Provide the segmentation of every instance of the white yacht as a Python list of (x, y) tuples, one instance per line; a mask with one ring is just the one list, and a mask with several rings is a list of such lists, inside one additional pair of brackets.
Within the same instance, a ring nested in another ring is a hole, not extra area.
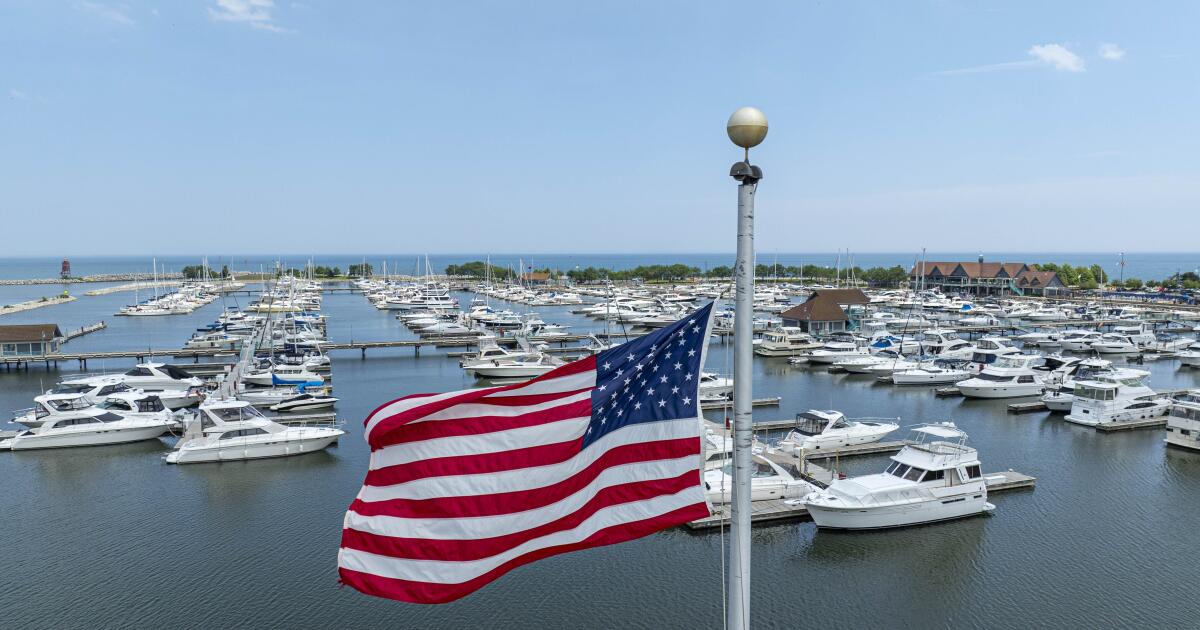
[(305, 384), (309, 383), (324, 384), (324, 377), (314, 372), (309, 371), (305, 365), (268, 364), (247, 370), (241, 377), (242, 381), (247, 384), (264, 386)]
[(1177, 353), (1181, 365), (1188, 367), (1200, 367), (1200, 343), (1194, 343), (1185, 350)]
[(970, 377), (972, 373), (962, 361), (952, 361), (941, 359), (936, 359), (932, 361), (922, 362), (915, 367), (894, 370), (890, 376), (891, 382), (896, 385), (937, 385), (957, 383)]
[(34, 398), (34, 407), (14, 411), (12, 422), (21, 424), (27, 427), (38, 427), (51, 420), (65, 420), (83, 417), (97, 417), (105, 413), (83, 394), (77, 393), (48, 393)]
[(1094, 331), (1076, 331), (1066, 332), (1065, 330), (1059, 343), (1064, 350), (1074, 352), (1086, 352), (1091, 350), (1091, 345), (1102, 337), (1102, 333)]
[(559, 367), (562, 363), (549, 355), (538, 353), (527, 357), (508, 360), (493, 360), (489, 362), (477, 362), (471, 367), (463, 369), (478, 378), (498, 379), (521, 378), (529, 378), (539, 376)]
[[(1074, 401), (1074, 385), (1076, 381), (1091, 380), (1102, 374), (1108, 374), (1114, 370), (1111, 361), (1098, 358), (1090, 358), (1071, 360), (1060, 357), (1048, 357), (1046, 362), (1060, 361), (1063, 365), (1055, 370), (1041, 399), (1049, 411), (1056, 412), (1069, 412)], [(1043, 367), (1054, 367), (1049, 365)]]
[(732, 378), (709, 372), (702, 372), (699, 385), (699, 392), (702, 397), (708, 397), (729, 396), (733, 393), (734, 382)]
[[(38, 426), (19, 433), (8, 439), (0, 440), (0, 450), (22, 450), (109, 445), (153, 439), (165, 434), (175, 423), (171, 414), (156, 397), (127, 393), (114, 395), (101, 406), (91, 406), (87, 409), (70, 409), (63, 413), (50, 413), (40, 419)], [(82, 398), (75, 394), (77, 400)]]
[(854, 374), (871, 374), (875, 367), (883, 365), (893, 365), (897, 362), (904, 360), (903, 355), (889, 350), (885, 350), (866, 356), (854, 357), (838, 361), (832, 364), (832, 368), (841, 369)]
[(988, 365), (974, 377), (955, 384), (963, 396), (973, 398), (1005, 398), (1041, 395), (1046, 386), (1044, 374), (1034, 369), (1044, 359), (1040, 356), (1015, 354), (1000, 357), (992, 364)]
[(1090, 347), (1091, 350), (1100, 354), (1128, 354), (1137, 353), (1140, 349), (1138, 345), (1131, 336), (1117, 333), (1105, 333), (1097, 340), (1092, 343)]
[(797, 454), (801, 451), (810, 452), (825, 449), (835, 449), (841, 447), (878, 442), (885, 436), (899, 428), (898, 423), (876, 419), (849, 419), (841, 412), (833, 410), (809, 410), (796, 416), (796, 426), (775, 447), (786, 454)]
[(966, 445), (967, 435), (950, 422), (915, 427), (913, 441), (891, 458), (892, 462), (883, 473), (843, 479), (835, 479), (828, 488), (808, 495), (802, 501), (818, 528), (856, 530), (890, 528), (936, 522), (983, 514), (994, 510), (994, 506), (987, 502), (987, 486), (976, 450)]
[(200, 406), (198, 415), (187, 424), (184, 435), (164, 460), (169, 463), (180, 464), (255, 459), (298, 455), (323, 450), (345, 433), (335, 423), (326, 423), (316, 426), (286, 426), (267, 419), (248, 402), (236, 400), (208, 400)]
[(853, 342), (829, 341), (819, 348), (811, 351), (807, 356), (809, 362), (817, 364), (830, 364), (854, 357), (862, 357), (870, 355), (869, 351)]
[(151, 362), (138, 364), (133, 368), (121, 374), (95, 375), (78, 377), (61, 381), (63, 385), (92, 384), (98, 379), (116, 379), (134, 388), (138, 388), (148, 392), (179, 390), (187, 390), (204, 386), (200, 378), (195, 377), (184, 370), (172, 365)]
[(1195, 450), (1200, 450), (1200, 390), (1191, 390), (1174, 401), (1167, 419), (1165, 444)]
[(980, 371), (989, 365), (996, 362), (998, 358), (1009, 355), (1020, 354), (1021, 350), (1011, 340), (1000, 337), (989, 336), (981, 339), (976, 343), (970, 358), (973, 367), (976, 371)]
[(1117, 369), (1110, 373), (1099, 375), (1093, 380), (1076, 381), (1073, 389), (1074, 399), (1070, 412), (1065, 416), (1065, 420), (1072, 423), (1088, 426), (1104, 425), (1158, 418), (1167, 414), (1173, 403), (1169, 397), (1157, 393), (1144, 383), (1149, 373), (1143, 370)]
[(301, 392), (273, 404), (268, 407), (271, 411), (284, 412), (309, 411), (333, 407), (339, 399), (329, 395), (306, 392)]
[(763, 356), (795, 356), (810, 350), (820, 348), (822, 344), (798, 327), (781, 327), (776, 329), (764, 331), (761, 342), (754, 345), (754, 353)]
[[(797, 499), (817, 490), (815, 486), (802, 479), (799, 475), (760, 455), (752, 454), (751, 493), (751, 501), (759, 501), (775, 499)], [(733, 485), (732, 460), (726, 459), (722, 467), (704, 471), (702, 477), (708, 501), (714, 504), (730, 503)]]
[[(148, 393), (144, 390), (131, 387), (118, 377), (101, 376), (84, 379), (77, 379), (71, 383), (63, 382), (45, 393), (50, 394), (81, 394), (89, 403), (98, 404), (110, 395), (123, 392)], [(163, 390), (153, 392), (167, 408), (173, 410), (197, 405), (203, 397), (206, 390), (202, 385), (183, 390)]]

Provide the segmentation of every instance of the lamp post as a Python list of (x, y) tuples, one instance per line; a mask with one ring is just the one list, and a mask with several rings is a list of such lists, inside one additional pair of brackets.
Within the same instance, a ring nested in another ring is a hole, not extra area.
[(731, 540), (727, 589), (726, 628), (748, 630), (750, 626), (750, 611), (751, 523), (750, 492), (752, 425), (753, 334), (754, 254), (753, 234), (754, 196), (758, 182), (763, 176), (760, 167), (749, 164), (749, 149), (760, 144), (767, 135), (768, 125), (765, 115), (756, 108), (743, 107), (733, 113), (727, 122), (727, 134), (734, 144), (744, 149), (744, 159), (731, 167), (730, 175), (739, 182), (738, 193), (737, 254), (734, 276), (736, 280), (735, 293), (733, 433), (734, 440), (733, 457), (734, 477), (731, 500)]

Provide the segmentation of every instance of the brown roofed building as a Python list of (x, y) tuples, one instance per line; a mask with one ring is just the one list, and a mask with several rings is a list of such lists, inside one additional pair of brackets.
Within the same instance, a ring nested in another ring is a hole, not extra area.
[(56, 324), (25, 324), (23, 325), (0, 325), (0, 356), (40, 356), (47, 353), (57, 352), (63, 340), (63, 334)]
[(826, 333), (846, 330), (849, 319), (844, 310), (844, 306), (869, 303), (870, 299), (859, 289), (826, 289), (815, 291), (807, 301), (783, 312), (780, 316), (785, 326), (796, 326), (810, 333)]
[(1047, 290), (1053, 292), (1066, 288), (1064, 284), (1059, 278), (1057, 272), (1047, 271), (1028, 270), (1021, 273), (1016, 280), (1016, 285), (1025, 294), (1046, 295)]
[(938, 288), (947, 291), (965, 292), (977, 294), (996, 294), (1015, 289), (1024, 293), (1024, 288), (1017, 279), (1027, 273), (1052, 274), (1056, 277), (1052, 281), (1048, 276), (1039, 276), (1038, 285), (1044, 288), (1051, 285), (1063, 286), (1055, 272), (1040, 272), (1035, 265), (1016, 262), (988, 262), (978, 261), (945, 262), (943, 261), (916, 263), (910, 273), (917, 287)]

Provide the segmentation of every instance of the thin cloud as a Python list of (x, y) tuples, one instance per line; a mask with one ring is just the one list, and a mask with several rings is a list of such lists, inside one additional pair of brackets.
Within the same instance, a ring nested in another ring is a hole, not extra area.
[(135, 24), (134, 20), (125, 13), (123, 9), (113, 6), (96, 2), (84, 1), (74, 5), (77, 10), (100, 18), (109, 22), (128, 26)]
[(975, 74), (1044, 66), (1049, 66), (1059, 71), (1080, 72), (1085, 71), (1083, 59), (1060, 44), (1039, 44), (1031, 47), (1027, 52), (1031, 59), (990, 64), (941, 71), (932, 73), (936, 76), (949, 76)]
[(208, 9), (209, 16), (214, 20), (246, 24), (254, 28), (274, 32), (285, 32), (289, 30), (276, 24), (272, 14), (274, 7), (274, 0), (216, 0), (216, 6)]
[(1046, 44), (1042, 45), (1033, 45), (1027, 53), (1041, 62), (1049, 65), (1060, 71), (1081, 72), (1085, 70), (1083, 59), (1060, 44)]
[(30, 99), (29, 94), (21, 90), (15, 88), (11, 88), (8, 90), (8, 94), (11, 99), (18, 100), (26, 101)]
[(1099, 48), (1098, 54), (1099, 54), (1101, 58), (1111, 61), (1118, 61), (1124, 58), (1126, 54), (1126, 51), (1116, 44), (1110, 43), (1104, 43)]

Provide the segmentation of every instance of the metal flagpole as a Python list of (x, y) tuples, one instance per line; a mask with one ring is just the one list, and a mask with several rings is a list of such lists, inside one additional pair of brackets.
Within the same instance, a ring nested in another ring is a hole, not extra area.
[(734, 345), (733, 456), (734, 478), (732, 491), (731, 538), (727, 592), (726, 627), (731, 630), (748, 630), (750, 626), (751, 528), (750, 492), (752, 425), (752, 368), (754, 269), (753, 221), (754, 215), (754, 196), (758, 182), (762, 177), (761, 168), (749, 164), (749, 149), (762, 142), (768, 131), (767, 120), (760, 110), (745, 106), (734, 112), (727, 123), (727, 132), (732, 142), (745, 149), (745, 160), (732, 165), (730, 175), (738, 181), (738, 210)]

